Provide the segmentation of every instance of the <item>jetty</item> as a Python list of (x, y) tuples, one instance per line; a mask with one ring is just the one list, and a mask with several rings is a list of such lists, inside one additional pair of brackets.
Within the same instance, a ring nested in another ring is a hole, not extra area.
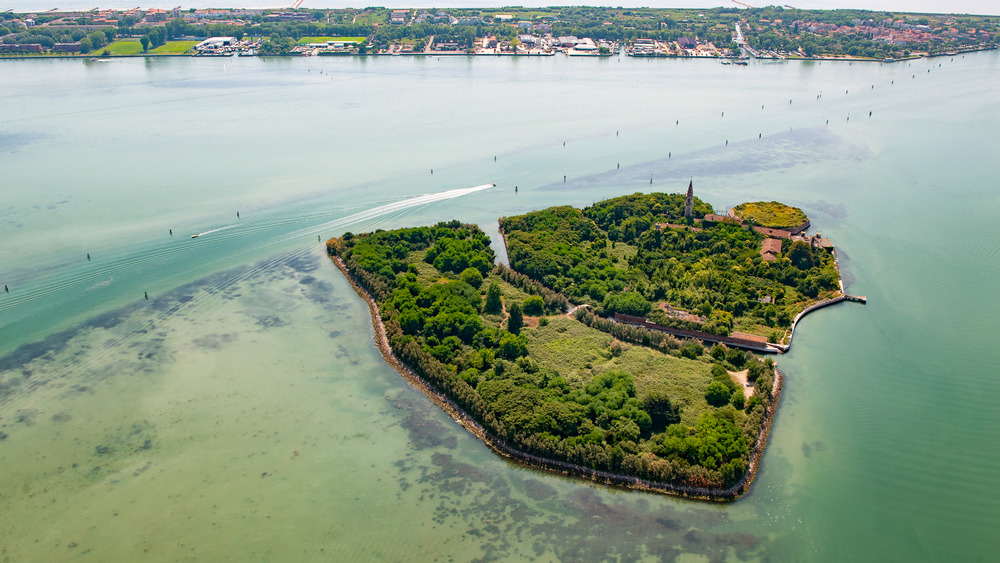
[(795, 329), (800, 320), (806, 315), (816, 310), (843, 302), (854, 302), (862, 304), (867, 304), (867, 296), (850, 295), (845, 293), (840, 296), (820, 301), (807, 307), (797, 315), (793, 321), (789, 330), (788, 340), (787, 344), (771, 344), (780, 350), (782, 354), (790, 349), (794, 334)]

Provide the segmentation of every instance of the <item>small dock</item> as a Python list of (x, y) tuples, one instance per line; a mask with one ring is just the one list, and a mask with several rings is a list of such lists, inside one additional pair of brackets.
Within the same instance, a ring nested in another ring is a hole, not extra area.
[(862, 304), (866, 304), (867, 300), (866, 296), (859, 296), (844, 294), (844, 298), (846, 301), (857, 302)]

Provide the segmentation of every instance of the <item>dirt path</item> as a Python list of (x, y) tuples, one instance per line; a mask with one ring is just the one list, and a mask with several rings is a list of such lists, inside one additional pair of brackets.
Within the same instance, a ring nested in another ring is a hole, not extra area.
[(754, 394), (754, 384), (747, 380), (748, 369), (737, 372), (728, 372), (731, 378), (742, 387), (745, 398), (749, 399)]

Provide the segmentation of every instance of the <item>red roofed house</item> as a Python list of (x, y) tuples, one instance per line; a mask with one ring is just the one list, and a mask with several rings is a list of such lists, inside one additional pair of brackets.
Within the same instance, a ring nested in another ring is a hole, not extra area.
[(768, 238), (762, 242), (762, 247), (760, 251), (763, 260), (772, 262), (777, 260), (777, 255), (781, 253), (782, 242), (780, 239)]

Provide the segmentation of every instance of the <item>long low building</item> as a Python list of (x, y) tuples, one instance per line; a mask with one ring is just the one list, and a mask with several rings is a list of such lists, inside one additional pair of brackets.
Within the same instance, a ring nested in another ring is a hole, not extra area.
[(198, 51), (207, 50), (213, 50), (225, 47), (231, 47), (238, 41), (233, 37), (210, 37), (195, 46), (194, 49)]

